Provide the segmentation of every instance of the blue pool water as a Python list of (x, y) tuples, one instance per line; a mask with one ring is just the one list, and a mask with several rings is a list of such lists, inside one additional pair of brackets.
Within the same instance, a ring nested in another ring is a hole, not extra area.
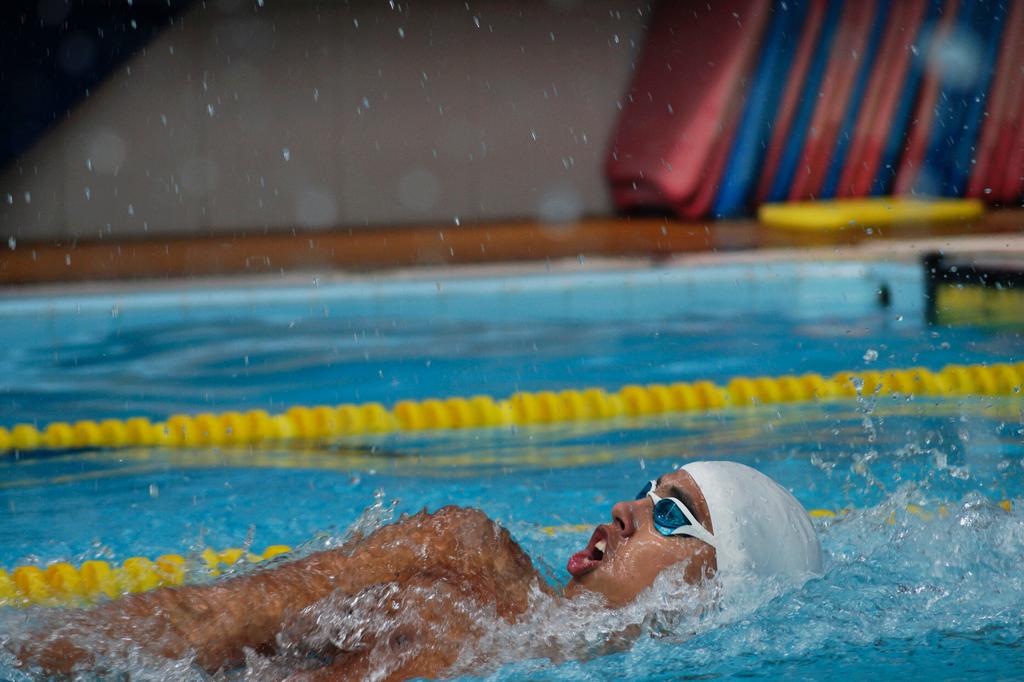
[[(0, 566), (192, 552), (234, 546), (301, 545), (307, 550), (336, 544), (368, 507), (372, 524), (404, 512), (456, 503), (481, 508), (511, 531), (553, 582), (565, 582), (565, 562), (589, 537), (572, 526), (605, 521), (613, 501), (630, 498), (648, 478), (697, 458), (728, 458), (750, 463), (783, 483), (809, 508), (853, 510), (840, 518), (815, 520), (825, 552), (825, 577), (763, 603), (753, 596), (708, 617), (679, 616), (669, 628), (652, 624), (650, 614), (671, 611), (672, 585), (656, 585), (639, 609), (603, 617), (550, 606), (523, 626), (492, 625), (510, 656), (459, 672), (484, 679), (675, 679), (696, 676), (912, 678), (1017, 677), (1024, 664), (1024, 571), (1024, 422), (1021, 398), (905, 399), (867, 395), (858, 400), (531, 428), (361, 436), (321, 444), (238, 450), (127, 450), (26, 455), (0, 458)], [(914, 266), (841, 264), (675, 269), (486, 280), (335, 283), (304, 287), (0, 300), (0, 320), (8, 351), (0, 360), (0, 417), (3, 423), (260, 408), (280, 411), (291, 405), (474, 394), (507, 395), (517, 390), (598, 386), (796, 372), (1022, 360), (1020, 331), (930, 328), (922, 322), (920, 274)], [(574, 661), (592, 645), (570, 633), (608, 633), (636, 621), (646, 634), (626, 651)], [(30, 626), (37, 612), (0, 609), (0, 634)], [(537, 639), (553, 645), (568, 661), (553, 664)], [(159, 677), (167, 671), (136, 669), (134, 675)], [(882, 286), (891, 292), (887, 308), (878, 301)], [(1015, 503), (1010, 513), (995, 505), (1007, 498)], [(0, 661), (0, 677), (18, 674)], [(933, 515), (906, 512), (912, 503)]]

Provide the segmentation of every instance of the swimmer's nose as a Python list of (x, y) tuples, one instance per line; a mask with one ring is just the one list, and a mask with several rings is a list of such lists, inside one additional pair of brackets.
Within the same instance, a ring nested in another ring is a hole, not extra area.
[(613, 506), (612, 510), (613, 524), (622, 537), (629, 537), (635, 533), (637, 528), (636, 517), (637, 505), (643, 501), (630, 501), (628, 502), (620, 502)]

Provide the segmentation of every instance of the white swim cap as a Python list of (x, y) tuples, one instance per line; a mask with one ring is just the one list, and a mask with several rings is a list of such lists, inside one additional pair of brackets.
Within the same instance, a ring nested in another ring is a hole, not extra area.
[(687, 464), (681, 468), (690, 474), (704, 495), (710, 515), (716, 550), (717, 574), (724, 579), (742, 576), (774, 577), (789, 582), (802, 583), (812, 576), (821, 574), (822, 565), (820, 544), (806, 510), (790, 493), (769, 477), (746, 465), (727, 461), (700, 461)]

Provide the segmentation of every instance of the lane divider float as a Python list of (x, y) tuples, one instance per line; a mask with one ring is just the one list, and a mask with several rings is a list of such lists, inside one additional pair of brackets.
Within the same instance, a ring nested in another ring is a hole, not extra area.
[[(190, 563), (180, 554), (165, 554), (153, 560), (143, 557), (130, 557), (117, 567), (100, 560), (85, 561), (78, 566), (65, 562), (56, 562), (43, 568), (33, 565), (20, 566), (9, 572), (0, 569), (0, 606), (87, 606), (101, 599), (116, 599), (129, 594), (143, 592), (161, 587), (171, 587), (184, 584), (189, 577)], [(266, 548), (262, 554), (252, 554), (236, 547), (219, 551), (208, 548), (201, 554), (203, 575), (215, 576), (243, 561), (254, 564), (291, 552), (292, 548), (286, 545), (275, 545)], [(596, 524), (564, 524), (540, 527), (540, 531), (551, 537), (567, 533), (590, 533)], [(928, 522), (936, 517), (945, 518), (949, 515), (948, 507), (940, 504), (934, 512), (917, 504), (907, 504), (906, 512)], [(852, 510), (813, 509), (808, 512), (813, 519), (836, 519), (849, 514)], [(1013, 510), (1013, 501), (1006, 499), (995, 505), (1008, 513)], [(896, 524), (896, 511), (885, 520), (888, 525)]]
[(402, 400), (389, 409), (378, 402), (307, 407), (297, 406), (274, 416), (263, 410), (192, 415), (178, 414), (158, 423), (143, 417), (51, 423), (42, 428), (24, 422), (9, 429), (0, 427), (0, 453), (43, 449), (114, 448), (145, 446), (180, 447), (247, 446), (298, 439), (317, 440), (368, 433), (493, 427), (601, 420), (675, 412), (716, 410), (777, 403), (836, 400), (876, 394), (910, 396), (1020, 396), (1024, 378), (1024, 362), (986, 365), (948, 365), (936, 372), (925, 368), (840, 372), (829, 377), (814, 373), (773, 377), (735, 377), (724, 386), (708, 381), (624, 386), (616, 392), (595, 388), (516, 393), (505, 400), (482, 395), (442, 399)]
[[(79, 567), (66, 562), (57, 562), (43, 568), (33, 565), (20, 566), (9, 572), (0, 569), (0, 606), (17, 606), (40, 605), (48, 606), (85, 605), (105, 597), (115, 599), (127, 594), (143, 592), (160, 587), (182, 585), (186, 580), (191, 565), (183, 556), (176, 554), (165, 554), (153, 560), (143, 557), (129, 557), (119, 567), (102, 560), (85, 561)], [(204, 575), (217, 576), (226, 568), (245, 560), (250, 563), (259, 563), (291, 551), (291, 546), (275, 545), (266, 548), (262, 554), (248, 553), (238, 547), (217, 551), (207, 548), (201, 555)]]

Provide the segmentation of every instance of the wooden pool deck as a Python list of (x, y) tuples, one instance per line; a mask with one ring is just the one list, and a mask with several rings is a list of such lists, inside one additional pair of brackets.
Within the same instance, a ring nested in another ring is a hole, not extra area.
[(660, 218), (592, 219), (565, 224), (522, 222), (348, 228), (280, 233), (247, 232), (181, 237), (44, 241), (20, 241), (0, 251), (0, 286), (119, 280), (155, 280), (272, 274), (279, 275), (364, 273), (436, 267), (517, 263), (545, 266), (564, 260), (628, 262), (703, 261), (710, 259), (827, 258), (842, 254), (852, 258), (910, 258), (924, 250), (944, 248), (954, 242), (977, 249), (1024, 249), (1024, 209), (990, 211), (979, 221), (877, 228), (859, 226), (837, 231), (797, 231), (766, 227), (754, 221), (681, 222)]

